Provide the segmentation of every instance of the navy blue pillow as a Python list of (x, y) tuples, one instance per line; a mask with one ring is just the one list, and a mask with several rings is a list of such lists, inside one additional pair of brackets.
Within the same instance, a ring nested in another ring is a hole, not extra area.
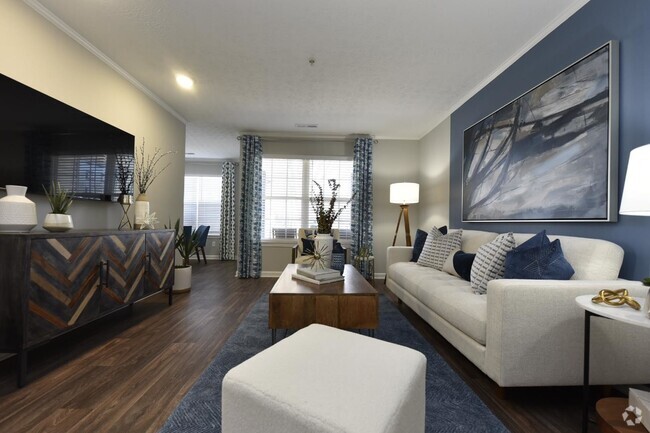
[(468, 253), (461, 251), (457, 251), (453, 257), (453, 263), (454, 269), (458, 275), (466, 281), (470, 281), (470, 275), (473, 262), (475, 258), (476, 254)]
[[(428, 236), (428, 233), (420, 229), (417, 229), (415, 239), (413, 246), (411, 262), (417, 262), (418, 259), (422, 251), (424, 245)], [(448, 230), (447, 231), (447, 226), (443, 226), (438, 229), (442, 235), (446, 235)]]
[(314, 251), (315, 247), (314, 241), (315, 240), (311, 239), (301, 238), (303, 246), (302, 251), (302, 255), (312, 255)]
[[(544, 232), (542, 232), (520, 246), (507, 253), (505, 263), (505, 271), (504, 278), (509, 279), (538, 279), (561, 280), (568, 280), (575, 272), (571, 265), (564, 256), (559, 238), (552, 242), (549, 241)], [(531, 244), (525, 245), (534, 238), (535, 240)], [(540, 238), (541, 233), (546, 240)]]

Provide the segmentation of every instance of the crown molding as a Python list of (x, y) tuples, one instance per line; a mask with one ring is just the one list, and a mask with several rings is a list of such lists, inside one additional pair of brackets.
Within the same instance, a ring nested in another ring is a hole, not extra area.
[(22, 0), (29, 6), (59, 29), (94, 55), (100, 60), (116, 72), (177, 119), (187, 125), (187, 120), (177, 112), (152, 91), (140, 82), (105, 54), (54, 14), (37, 0)]

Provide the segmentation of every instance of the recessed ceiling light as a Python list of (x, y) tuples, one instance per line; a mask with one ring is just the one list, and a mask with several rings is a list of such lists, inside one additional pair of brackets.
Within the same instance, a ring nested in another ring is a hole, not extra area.
[(185, 89), (189, 89), (193, 88), (194, 83), (192, 79), (189, 77), (185, 75), (181, 74), (176, 74), (176, 81), (179, 86)]

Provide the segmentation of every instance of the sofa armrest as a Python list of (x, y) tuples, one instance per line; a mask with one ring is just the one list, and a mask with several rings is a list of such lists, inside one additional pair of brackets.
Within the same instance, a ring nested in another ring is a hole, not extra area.
[(407, 262), (411, 260), (412, 256), (412, 247), (404, 246), (392, 246), (387, 248), (387, 256), (386, 271), (393, 263), (402, 262)]
[[(629, 289), (631, 296), (644, 297), (648, 290), (641, 283), (626, 280), (602, 281), (574, 280), (563, 281), (549, 280), (518, 280), (501, 279), (488, 282), (485, 372), (501, 386), (525, 386), (532, 382), (538, 385), (556, 385), (558, 374), (564, 378), (560, 382), (580, 384), (582, 375), (584, 327), (584, 310), (574, 302), (578, 295), (595, 294), (602, 289)], [(592, 363), (595, 380), (601, 383), (607, 383), (607, 363), (613, 369), (612, 363), (607, 361), (615, 358), (619, 365), (617, 369), (632, 368), (631, 377), (640, 367), (634, 364), (641, 357), (647, 358), (650, 351), (634, 349), (634, 330), (629, 330), (630, 326), (603, 319), (596, 319), (592, 327), (592, 360), (597, 359), (601, 361)]]

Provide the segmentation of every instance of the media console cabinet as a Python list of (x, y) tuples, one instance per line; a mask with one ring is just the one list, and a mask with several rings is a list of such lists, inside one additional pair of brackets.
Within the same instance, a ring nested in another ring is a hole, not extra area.
[(16, 353), (18, 357), (17, 386), (25, 385), (27, 368), (27, 352), (65, 333), (163, 290), (169, 289), (169, 305), (172, 305), (172, 292), (175, 250), (173, 230), (107, 231), (72, 231), (64, 233), (39, 232), (20, 234), (0, 234), (0, 352)]

